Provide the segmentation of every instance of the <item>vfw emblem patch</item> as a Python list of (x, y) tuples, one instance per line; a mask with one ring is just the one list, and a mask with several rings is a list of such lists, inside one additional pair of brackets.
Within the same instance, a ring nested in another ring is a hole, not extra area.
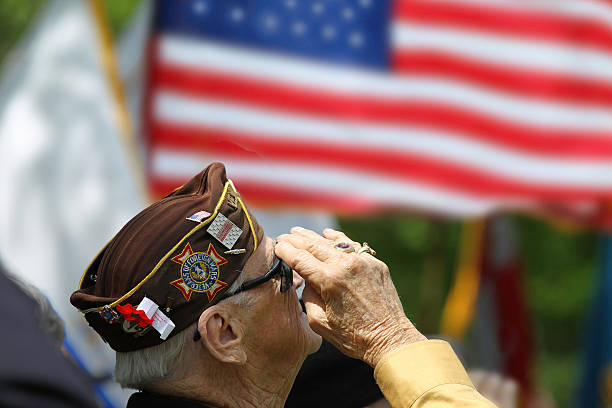
[(188, 302), (191, 296), (192, 292), (206, 292), (209, 303), (219, 291), (228, 285), (219, 279), (219, 266), (228, 262), (217, 253), (212, 244), (209, 244), (207, 252), (194, 252), (188, 242), (182, 252), (178, 255), (172, 258), (172, 261), (181, 264), (180, 273), (181, 278), (169, 283), (179, 289)]

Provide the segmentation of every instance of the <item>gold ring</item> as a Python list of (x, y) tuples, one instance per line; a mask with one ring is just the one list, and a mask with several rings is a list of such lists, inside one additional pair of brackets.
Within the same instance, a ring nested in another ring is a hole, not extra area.
[(363, 242), (362, 246), (357, 252), (357, 254), (369, 253), (370, 255), (374, 256), (376, 255), (376, 251), (372, 248), (369, 246), (367, 242)]

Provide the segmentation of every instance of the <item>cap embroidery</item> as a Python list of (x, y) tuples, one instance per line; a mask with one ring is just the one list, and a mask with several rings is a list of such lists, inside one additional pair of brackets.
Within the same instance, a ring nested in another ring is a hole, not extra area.
[(210, 243), (206, 252), (194, 252), (188, 242), (182, 252), (178, 255), (172, 258), (172, 261), (180, 264), (180, 278), (169, 283), (178, 289), (189, 302), (192, 292), (206, 292), (209, 303), (220, 290), (228, 285), (219, 279), (219, 266), (228, 263), (226, 259), (220, 256)]

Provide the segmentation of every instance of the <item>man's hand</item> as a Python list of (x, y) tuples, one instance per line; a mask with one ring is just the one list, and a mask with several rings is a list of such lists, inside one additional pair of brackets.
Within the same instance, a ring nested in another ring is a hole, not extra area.
[(383, 355), (392, 350), (403, 345), (426, 339), (412, 324), (405, 315), (396, 290), (391, 280), (388, 268), (384, 263), (369, 254), (346, 253), (334, 248), (335, 244), (341, 242), (351, 243), (357, 251), (360, 246), (341, 232), (325, 229), (322, 236), (312, 231), (295, 226), (289, 234), (282, 235), (277, 238), (276, 254), (305, 279), (306, 285), (302, 297), (305, 303), (309, 322), (313, 330), (325, 338), (350, 357), (359, 358), (374, 367)]

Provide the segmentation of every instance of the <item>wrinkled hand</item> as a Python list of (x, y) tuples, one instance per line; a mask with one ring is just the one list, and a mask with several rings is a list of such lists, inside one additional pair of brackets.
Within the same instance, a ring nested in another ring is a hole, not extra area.
[(345, 242), (352, 244), (357, 249), (361, 246), (354, 242), (341, 232), (326, 229), (322, 236), (312, 231), (295, 226), (290, 233), (277, 237), (276, 254), (305, 279), (306, 285), (302, 297), (306, 306), (309, 323), (313, 330), (325, 338), (348, 356), (360, 359), (374, 367), (383, 355), (397, 347), (417, 341), (426, 340), (417, 330), (405, 315), (396, 290), (391, 280), (388, 268), (383, 262), (368, 254), (345, 253), (333, 247), (336, 243)]

